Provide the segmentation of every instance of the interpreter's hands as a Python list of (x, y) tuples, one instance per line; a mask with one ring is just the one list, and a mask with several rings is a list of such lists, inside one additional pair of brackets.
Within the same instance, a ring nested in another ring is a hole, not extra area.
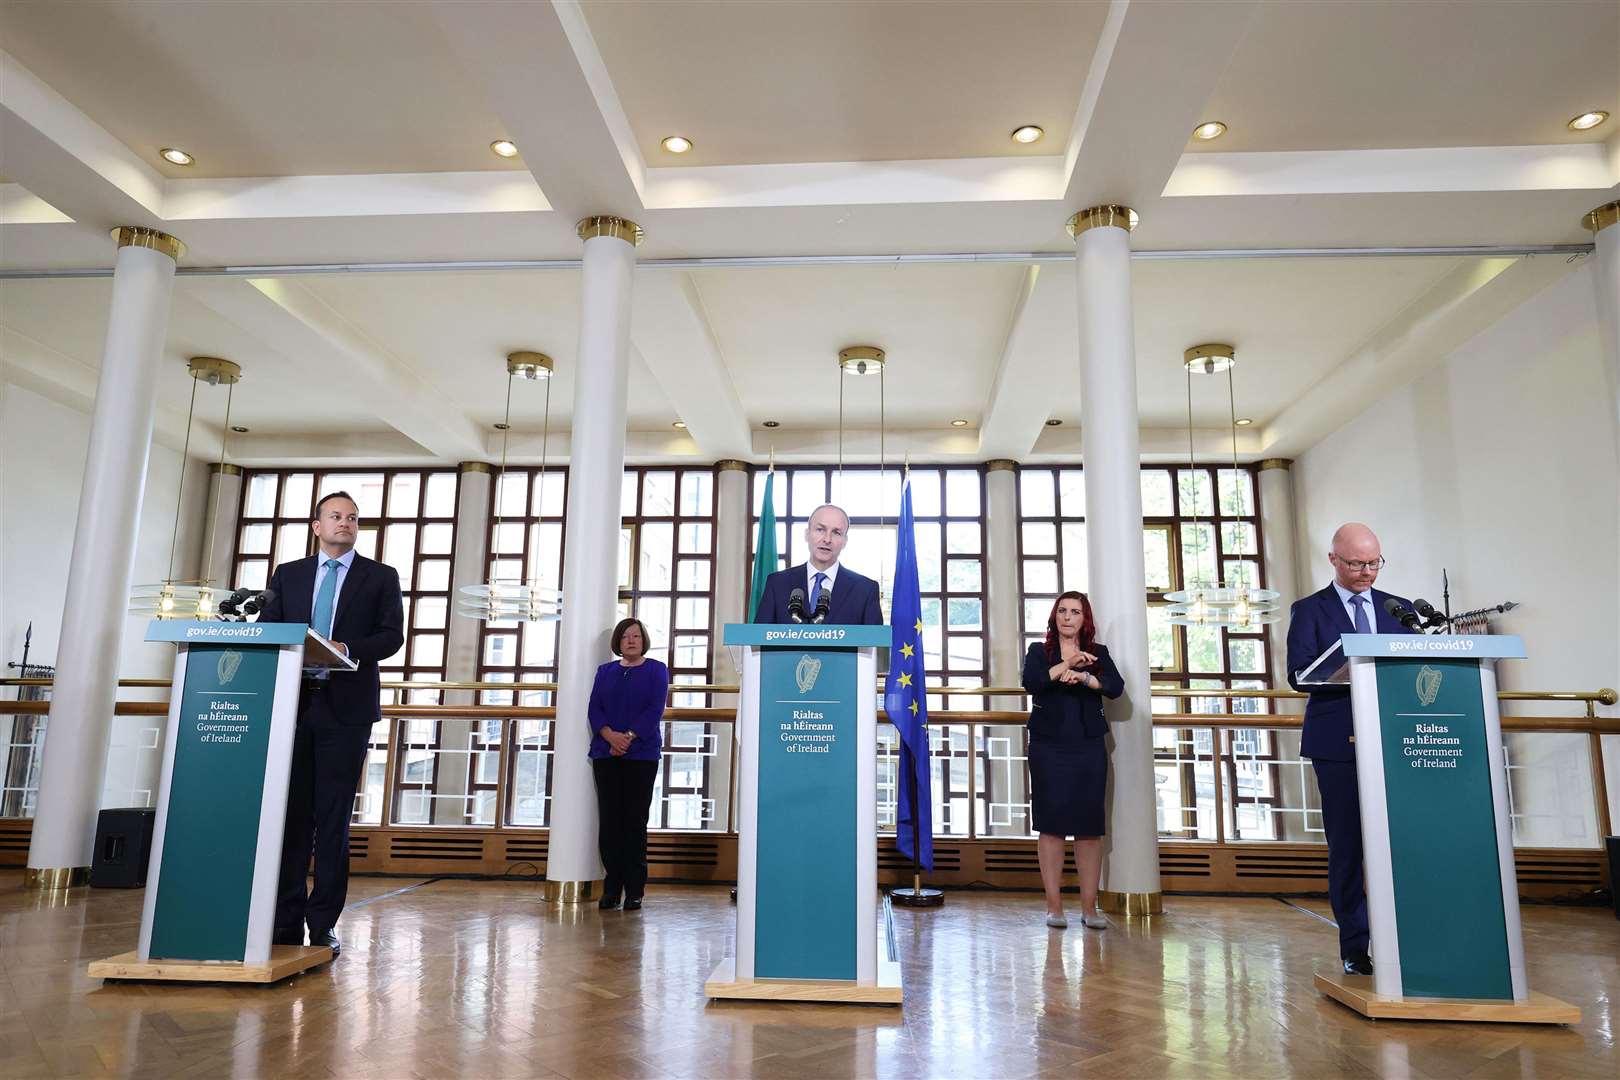
[(1082, 682), (1082, 673), (1071, 668), (1063, 672), (1058, 678), (1058, 682), (1065, 685), (1074, 685)]
[(1097, 655), (1082, 651), (1076, 654), (1074, 658), (1069, 661), (1071, 668), (1077, 670), (1086, 668), (1096, 663), (1097, 659)]

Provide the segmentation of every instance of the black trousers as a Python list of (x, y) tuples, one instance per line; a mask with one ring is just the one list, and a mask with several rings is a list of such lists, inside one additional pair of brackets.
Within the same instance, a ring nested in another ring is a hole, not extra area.
[[(367, 755), (371, 724), (344, 723), (335, 715), (324, 691), (305, 688), (301, 695), (292, 758), (274, 925), (278, 935), (300, 933), (305, 925), (316, 932), (332, 929), (344, 908), (349, 868), (348, 840), (355, 795)], [(305, 889), (312, 851), (314, 858), (313, 889)]]
[(607, 757), (592, 759), (599, 814), (599, 852), (606, 871), (603, 896), (617, 900), (621, 893), (627, 899), (640, 899), (644, 894), (647, 877), (647, 820), (660, 761)]
[(1320, 790), (1324, 827), (1328, 844), (1330, 904), (1339, 927), (1341, 959), (1368, 953), (1370, 938), (1364, 876), (1363, 844), (1356, 761), (1333, 761), (1313, 758), (1312, 762)]

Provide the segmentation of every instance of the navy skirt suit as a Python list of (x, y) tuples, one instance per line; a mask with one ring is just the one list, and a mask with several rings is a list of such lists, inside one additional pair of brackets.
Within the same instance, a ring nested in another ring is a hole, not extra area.
[(1067, 685), (1050, 679), (1049, 670), (1058, 660), (1047, 657), (1043, 641), (1030, 645), (1024, 664), (1022, 684), (1033, 698), (1028, 725), (1029, 739), (1028, 762), (1030, 775), (1033, 828), (1038, 832), (1062, 836), (1099, 837), (1106, 834), (1104, 806), (1108, 765), (1103, 697), (1116, 698), (1123, 692), (1123, 681), (1105, 646), (1096, 643), (1088, 650), (1098, 658), (1095, 664), (1083, 670), (1095, 676), (1101, 685), (1099, 691), (1080, 684)]

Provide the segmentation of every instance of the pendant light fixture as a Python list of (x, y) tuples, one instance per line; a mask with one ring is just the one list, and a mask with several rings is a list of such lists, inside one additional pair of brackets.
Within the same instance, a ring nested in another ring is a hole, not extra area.
[[(844, 454), (845, 411), (844, 407), (846, 382), (851, 378), (876, 377), (878, 385), (879, 423), (879, 442), (878, 527), (881, 534), (885, 521), (882, 500), (886, 492), (886, 399), (885, 374), (887, 362), (885, 349), (870, 345), (855, 345), (840, 350), (838, 357), (839, 370), (838, 467), (834, 484), (833, 501), (842, 505), (843, 497), (842, 485)], [(880, 602), (889, 596), (891, 568), (885, 563), (877, 574)]]
[[(1189, 626), (1222, 626), (1236, 630), (1247, 630), (1280, 620), (1277, 602), (1280, 592), (1261, 588), (1249, 579), (1248, 563), (1240, 559), (1231, 578), (1225, 580), (1217, 563), (1216, 544), (1208, 544), (1210, 558), (1207, 574), (1204, 566), (1202, 542), (1194, 544), (1192, 568), (1185, 568), (1185, 589), (1167, 594), (1169, 622)], [(1222, 344), (1203, 344), (1187, 349), (1183, 355), (1187, 386), (1189, 470), (1193, 485), (1191, 522), (1195, 536), (1202, 537), (1198, 519), (1200, 473), (1196, 466), (1193, 442), (1192, 375), (1227, 374), (1234, 484), (1238, 478), (1237, 426), (1233, 372), (1236, 362), (1234, 347)], [(1218, 521), (1214, 512), (1219, 498), (1218, 469), (1209, 530), (1213, 540)]]
[[(491, 578), (482, 584), (461, 586), (458, 590), (457, 614), (464, 617), (493, 621), (551, 621), (561, 618), (562, 592), (526, 578)], [(495, 536), (499, 536), (502, 523), (502, 485), (506, 474), (511, 423), (512, 390), (515, 380), (542, 381), (546, 384), (540, 467), (536, 489), (543, 493), (549, 440), (549, 411), (554, 361), (547, 355), (532, 351), (517, 351), (506, 357), (508, 381), (502, 431), (501, 467), (492, 492), (495, 503)]]
[(206, 383), (214, 388), (222, 384), (227, 387), (225, 418), (221, 439), (221, 464), (224, 460), (225, 443), (230, 429), (230, 412), (234, 386), (241, 378), (241, 367), (234, 362), (214, 357), (198, 356), (187, 361), (188, 372), (193, 379), (176, 501), (174, 527), (166, 573), (163, 580), (155, 584), (137, 585), (131, 591), (129, 611), (134, 615), (160, 619), (211, 620), (218, 617), (217, 604), (229, 592), (211, 587), (211, 567), (202, 579), (173, 579), (184, 497), (186, 467), (194, 418), (198, 383)]

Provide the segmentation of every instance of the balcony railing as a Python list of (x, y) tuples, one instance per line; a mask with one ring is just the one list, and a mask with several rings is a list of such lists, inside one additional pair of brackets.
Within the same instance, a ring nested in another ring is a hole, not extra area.
[[(1296, 706), (1305, 696), (1290, 690), (1206, 689), (1161, 686), (1153, 688), (1156, 802), (1160, 837), (1168, 841), (1321, 842), (1320, 804), (1312, 771), (1298, 753), (1301, 715), (1270, 710)], [(384, 705), (355, 807), (355, 826), (543, 831), (550, 822), (556, 710), (551, 705), (394, 703)], [(1502, 721), (1516, 846), (1594, 850), (1611, 830), (1600, 735), (1620, 733), (1620, 719), (1597, 716), (1596, 705), (1616, 703), (1614, 690), (1593, 691), (1504, 691), (1500, 701), (1556, 707), (1559, 715), (1506, 715)], [(961, 840), (1030, 838), (1026, 714), (1020, 710), (955, 710), (952, 699), (1024, 700), (1021, 687), (949, 687), (930, 690), (935, 836)], [(649, 824), (656, 831), (734, 835), (737, 749), (734, 706), (670, 707), (664, 717), (664, 753)], [(48, 700), (0, 704), (14, 734), (6, 742), (0, 817), (30, 817)], [(155, 774), (160, 722), (122, 726), (109, 763), (109, 791), (127, 781), (133, 806), (156, 798), (137, 778)], [(385, 682), (391, 693), (461, 691), (476, 697), (550, 698), (555, 683)], [(894, 831), (899, 740), (885, 722), (878, 732), (878, 822), (881, 833)], [(737, 687), (705, 684), (672, 686), (677, 701), (735, 695)], [(163, 717), (169, 708), (164, 701), (119, 701), (114, 712), (121, 717)], [(162, 689), (162, 680), (122, 680), (125, 689)]]

